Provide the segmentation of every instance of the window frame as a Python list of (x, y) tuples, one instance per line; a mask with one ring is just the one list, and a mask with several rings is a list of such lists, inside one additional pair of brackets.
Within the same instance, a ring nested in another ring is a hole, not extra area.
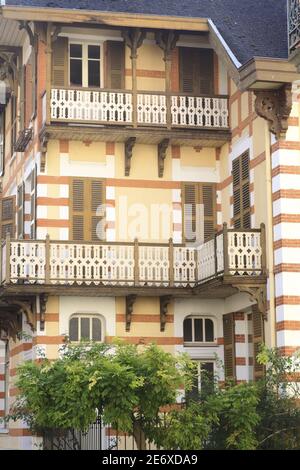
[[(184, 346), (190, 347), (197, 346), (216, 346), (217, 342), (216, 329), (216, 322), (214, 318), (206, 315), (189, 315), (184, 318), (183, 323), (183, 342)], [(203, 323), (202, 322), (203, 328), (203, 335), (204, 341), (196, 341), (194, 340), (195, 336), (195, 331), (194, 320), (196, 320), (197, 319), (201, 319)], [(192, 321), (192, 341), (185, 341), (184, 336), (184, 322), (189, 319), (193, 320)], [(206, 337), (205, 320), (211, 320), (213, 324), (213, 341), (206, 341)]]
[[(208, 363), (213, 365), (213, 381), (212, 385), (214, 389), (215, 388), (216, 364), (216, 360), (208, 358), (207, 359), (195, 358), (192, 357), (191, 360), (195, 363), (197, 364), (197, 377), (195, 373), (195, 378), (197, 378), (198, 379), (194, 381), (192, 389), (185, 394), (185, 398), (187, 402), (191, 400), (194, 400), (199, 401), (201, 398), (202, 388), (201, 373), (201, 366), (202, 364), (206, 364)], [(197, 385), (197, 390), (196, 388)]]
[[(68, 79), (69, 87), (76, 89), (78, 88), (82, 89), (86, 88), (93, 89), (102, 89), (104, 82), (104, 48), (103, 41), (78, 40), (70, 38), (68, 42), (68, 69), (69, 67)], [(89, 87), (88, 82), (88, 64), (89, 60), (97, 60), (95, 59), (88, 59), (88, 46), (98, 46), (100, 49), (100, 57), (99, 61), (100, 73), (100, 87)], [(82, 58), (77, 60), (82, 60), (82, 85), (71, 85), (71, 53), (70, 49), (73, 44), (82, 46)]]
[[(104, 341), (104, 335), (103, 320), (100, 315), (96, 314), (82, 313), (76, 313), (72, 315), (71, 315), (69, 319), (68, 326), (68, 333), (69, 339), (71, 343), (79, 343), (84, 340), (90, 341), (98, 343), (103, 343)], [(85, 318), (89, 319), (89, 331), (90, 335), (89, 339), (83, 339), (81, 336), (81, 318)], [(70, 324), (72, 319), (74, 319), (75, 318), (79, 319), (78, 320), (78, 340), (71, 340), (70, 337)], [(100, 326), (101, 330), (100, 331), (100, 340), (93, 340), (92, 338), (93, 334), (92, 325), (92, 319), (96, 319), (100, 321)]]

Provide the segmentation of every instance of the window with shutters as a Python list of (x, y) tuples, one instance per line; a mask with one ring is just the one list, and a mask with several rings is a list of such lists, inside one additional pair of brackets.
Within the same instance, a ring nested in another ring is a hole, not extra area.
[(216, 185), (213, 183), (184, 183), (182, 189), (183, 215), (183, 230), (184, 228), (183, 238), (187, 243), (196, 242), (201, 242), (209, 238), (215, 233), (216, 227)]
[(69, 323), (69, 338), (71, 342), (88, 341), (92, 341), (99, 342), (103, 341), (103, 330), (101, 318), (98, 316), (81, 314), (72, 316)]
[(70, 86), (89, 87), (93, 88), (102, 86), (102, 80), (101, 76), (103, 51), (102, 53), (102, 44), (92, 44), (72, 42), (69, 45), (69, 76)]
[(234, 314), (230, 313), (223, 316), (223, 325), (224, 347), (224, 359), (225, 379), (235, 379), (236, 375), (235, 364), (235, 327)]
[(8, 232), (13, 239), (15, 236), (15, 209), (16, 205), (15, 196), (9, 196), (11, 197), (6, 197), (1, 199), (1, 236), (3, 240), (5, 237)]
[(18, 186), (17, 193), (17, 234), (18, 238), (23, 238), (24, 234), (24, 206), (25, 202), (24, 198), (25, 196), (25, 192), (24, 183), (22, 183), (22, 184)]
[(254, 380), (258, 380), (264, 376), (265, 370), (265, 366), (257, 362), (257, 356), (260, 351), (260, 347), (264, 342), (264, 320), (262, 315), (258, 310), (257, 306), (252, 306), (252, 313), (253, 335), (253, 376)]
[(233, 191), (233, 216), (234, 228), (243, 228), (247, 229), (251, 228), (251, 219), (250, 196), (250, 169), (249, 152), (246, 152), (232, 162)]
[(214, 94), (214, 67), (213, 50), (211, 49), (180, 47), (179, 50), (180, 92), (193, 95), (210, 95)]
[(70, 192), (71, 232), (72, 241), (91, 241), (98, 242), (105, 239), (105, 212), (104, 208), (105, 200), (105, 189), (104, 180), (100, 179), (84, 178), (73, 178), (71, 185)]
[(194, 378), (193, 379), (192, 388), (187, 392), (186, 397), (187, 401), (198, 401), (202, 398), (204, 398), (209, 394), (213, 393), (215, 382), (215, 364), (213, 361), (201, 360), (194, 360), (196, 366)]
[(105, 45), (106, 54), (105, 87), (111, 89), (124, 89), (125, 85), (125, 46), (123, 42), (113, 41), (107, 41)]
[(191, 316), (184, 319), (183, 328), (184, 343), (213, 343), (216, 341), (215, 334), (214, 320), (206, 317)]

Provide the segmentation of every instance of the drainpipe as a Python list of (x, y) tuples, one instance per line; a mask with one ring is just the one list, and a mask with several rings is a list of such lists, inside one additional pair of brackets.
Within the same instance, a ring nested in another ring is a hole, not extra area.
[(266, 333), (266, 341), (270, 347), (276, 347), (276, 328), (275, 330), (276, 322), (275, 297), (276, 290), (275, 289), (274, 260), (274, 253), (273, 214), (272, 191), (272, 167), (271, 160), (272, 156), (271, 145), (271, 135), (267, 121), (265, 121), (265, 141), (266, 163), (267, 205), (267, 242), (266, 246), (268, 265), (269, 295), (269, 309)]

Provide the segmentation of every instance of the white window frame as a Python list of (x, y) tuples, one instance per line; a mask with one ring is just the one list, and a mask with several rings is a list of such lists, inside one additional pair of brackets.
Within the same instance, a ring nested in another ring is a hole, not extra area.
[[(209, 316), (197, 315), (189, 315), (184, 318), (182, 326), (183, 328), (183, 334), (184, 346), (193, 346), (197, 345), (206, 346), (216, 346), (217, 342), (216, 329), (216, 322), (214, 318)], [(197, 319), (202, 319), (203, 323), (203, 333), (204, 341), (195, 341), (194, 320)], [(185, 341), (184, 338), (184, 321), (189, 319), (193, 320), (192, 321), (192, 341)], [(213, 341), (206, 341), (205, 320), (211, 320), (213, 323), (213, 329), (214, 337)]]
[(197, 362), (197, 366), (198, 370), (197, 369), (198, 383), (198, 391), (201, 392), (201, 364), (208, 363), (212, 363), (213, 365), (213, 377), (215, 377), (216, 369), (216, 364), (215, 360), (209, 359), (200, 359), (196, 358), (198, 359), (191, 359), (195, 362)]
[[(68, 45), (69, 74), (68, 80), (69, 82), (69, 86), (83, 88), (90, 88), (88, 85), (88, 46), (100, 46), (100, 85), (99, 89), (103, 88), (104, 78), (104, 67), (103, 69), (104, 61), (104, 51), (103, 42), (101, 41), (78, 40), (69, 38)], [(78, 85), (71, 85), (71, 69), (70, 65), (71, 59), (70, 46), (73, 44), (82, 45), (82, 83), (81, 87)], [(98, 90), (98, 87), (93, 87)]]
[(103, 321), (100, 315), (94, 314), (77, 313), (72, 315), (69, 319), (68, 329), (69, 333), (69, 338), (70, 336), (70, 323), (72, 319), (77, 318), (78, 320), (78, 341), (70, 340), (73, 343), (78, 343), (82, 341), (81, 334), (81, 319), (84, 318), (88, 318), (90, 322), (90, 337), (87, 341), (92, 341), (92, 319), (96, 319), (100, 321), (101, 329), (101, 337), (100, 341), (95, 341), (93, 342), (102, 343), (104, 342), (104, 329)]

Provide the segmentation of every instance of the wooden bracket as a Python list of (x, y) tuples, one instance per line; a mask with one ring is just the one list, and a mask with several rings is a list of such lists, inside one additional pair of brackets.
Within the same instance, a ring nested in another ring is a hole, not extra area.
[(137, 57), (137, 51), (142, 44), (146, 35), (146, 31), (139, 28), (131, 28), (122, 31), (122, 35), (124, 39), (125, 43), (130, 49), (131, 50), (131, 54), (130, 58), (132, 59), (136, 59)]
[(179, 34), (178, 33), (173, 31), (174, 30), (165, 31), (159, 30), (161, 31), (156, 32), (156, 42), (161, 49), (163, 50), (164, 54), (164, 61), (171, 60), (171, 55), (173, 50), (176, 46), (176, 44), (179, 38)]
[(292, 107), (292, 97), (291, 84), (285, 84), (280, 89), (270, 90), (254, 90), (256, 97), (255, 106), (255, 110), (258, 115), (259, 116), (268, 121), (270, 132), (274, 134), (278, 140), (285, 137), (288, 127), (288, 120)]
[(125, 143), (125, 176), (129, 176), (130, 174), (131, 165), (131, 161), (133, 150), (133, 148), (136, 142), (136, 137), (129, 137)]
[(47, 303), (48, 299), (48, 295), (46, 294), (42, 294), (39, 296), (40, 304), (40, 330), (43, 331), (44, 331), (45, 327), (45, 316)]
[(52, 31), (51, 34), (51, 43), (53, 43), (57, 40), (58, 36), (62, 29), (62, 27), (58, 25), (56, 25)]
[(36, 324), (36, 314), (35, 295), (31, 298), (23, 298), (17, 299), (8, 297), (1, 300), (16, 314), (24, 314), (28, 323), (31, 327), (32, 330), (35, 330)]
[(166, 152), (170, 142), (170, 139), (163, 139), (158, 145), (158, 175), (160, 178), (163, 177), (164, 171), (164, 161), (166, 157)]
[(45, 172), (46, 160), (47, 148), (49, 139), (49, 135), (48, 133), (44, 133), (41, 139), (41, 144), (40, 148), (41, 152), (40, 163), (40, 172), (43, 173)]
[(267, 304), (266, 285), (259, 285), (244, 284), (246, 285), (240, 284), (235, 284), (234, 287), (236, 287), (239, 291), (240, 292), (244, 292), (249, 294), (250, 295), (250, 299), (256, 303), (257, 305), (258, 310), (261, 314), (263, 316), (264, 320), (267, 320)]
[(19, 30), (20, 30), (24, 29), (27, 33), (29, 38), (29, 42), (32, 47), (35, 47), (36, 38), (34, 33), (31, 28), (29, 24), (29, 21), (20, 20), (19, 23)]
[(135, 295), (129, 295), (127, 296), (126, 297), (126, 330), (127, 332), (130, 331), (131, 323), (132, 318), (133, 306), (136, 300), (137, 296)]
[[(22, 327), (21, 315), (16, 313), (10, 312), (10, 311), (6, 309), (5, 311), (0, 311), (0, 335), (2, 330), (3, 331), (5, 332), (7, 337), (6, 339), (12, 338), (15, 342), (19, 332), (21, 331)], [(1, 336), (0, 339), (4, 339)]]
[(160, 331), (163, 332), (165, 331), (166, 319), (167, 321), (168, 306), (171, 301), (172, 297), (170, 296), (161, 296), (160, 299)]

